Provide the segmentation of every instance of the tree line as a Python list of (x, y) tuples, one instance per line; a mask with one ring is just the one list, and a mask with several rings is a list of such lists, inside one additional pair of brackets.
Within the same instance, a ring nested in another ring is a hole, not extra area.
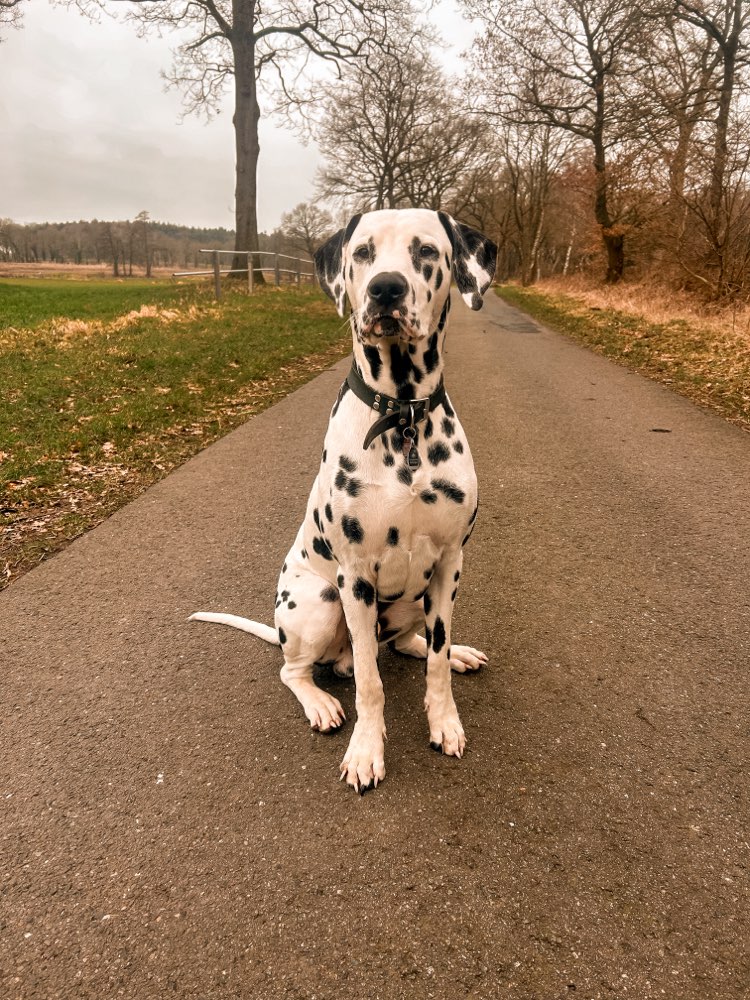
[(450, 80), (416, 39), (409, 60), (387, 53), (347, 69), (341, 82), (328, 89), (312, 131), (326, 159), (318, 185), (321, 194), (356, 207), (440, 206), (494, 234), (501, 247), (500, 274), (528, 283), (543, 275), (597, 267), (607, 282), (651, 274), (720, 300), (750, 295), (750, 119), (747, 86), (750, 5), (744, 0), (676, 0), (641, 3), (624, 0), (463, 0), (463, 8), (482, 27), (460, 80)]
[[(750, 0), (457, 0), (480, 30), (462, 72), (451, 78), (435, 60), (436, 34), (427, 9), (410, 0), (287, 0), (282, 4), (262, 4), (256, 0), (197, 0), (193, 3), (101, 0), (58, 0), (88, 12), (121, 9), (139, 32), (181, 30), (168, 80), (183, 89), (187, 111), (213, 112), (224, 89), (233, 88), (236, 166), (236, 250), (262, 249), (257, 224), (258, 122), (262, 114), (283, 111), (295, 126), (315, 138), (324, 158), (317, 191), (338, 217), (350, 210), (409, 206), (443, 208), (493, 234), (501, 245), (500, 275), (530, 282), (543, 275), (597, 268), (607, 282), (651, 274), (722, 301), (750, 295), (750, 112), (747, 87)], [(99, 243), (139, 245), (135, 229), (125, 235), (104, 224)], [(0, 0), (15, 17), (19, 0)], [(316, 204), (296, 208), (310, 216)], [(123, 261), (122, 252), (111, 249), (112, 260)], [(285, 238), (283, 223), (275, 244)]]
[(19, 224), (9, 219), (0, 219), (0, 261), (31, 263), (47, 262), (61, 264), (101, 265), (111, 269), (114, 276), (150, 275), (153, 268), (207, 268), (206, 257), (198, 252), (201, 248), (233, 249), (234, 233), (224, 228), (204, 229), (151, 221), (147, 212), (141, 212), (134, 220), (114, 221), (97, 220), (56, 223)]

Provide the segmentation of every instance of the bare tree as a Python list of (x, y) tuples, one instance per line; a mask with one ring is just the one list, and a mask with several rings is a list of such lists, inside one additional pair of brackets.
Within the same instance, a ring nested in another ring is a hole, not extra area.
[[(0, 0), (0, 29), (10, 26), (14, 28), (19, 27), (22, 19), (22, 6), (23, 0)], [(0, 35), (0, 42), (2, 38)]]
[(594, 211), (607, 257), (606, 281), (619, 282), (624, 272), (627, 222), (612, 196), (611, 152), (624, 142), (633, 127), (633, 118), (623, 81), (629, 72), (629, 56), (648, 11), (648, 4), (635, 4), (630, 0), (516, 0), (512, 4), (499, 0), (463, 0), (468, 11), (486, 25), (487, 33), (477, 52), (489, 100), (485, 110), (520, 125), (543, 125), (575, 135), (590, 146), (595, 174)]
[(325, 89), (319, 115), (311, 130), (326, 161), (319, 180), (321, 190), (327, 197), (356, 200), (358, 206), (378, 209), (399, 207), (405, 203), (404, 167), (411, 150), (422, 134), (437, 122), (435, 106), (437, 70), (418, 49), (412, 48), (407, 58), (381, 56), (349, 68), (340, 82)]
[(498, 220), (504, 231), (503, 244), (514, 252), (522, 284), (529, 285), (539, 277), (540, 258), (546, 234), (547, 215), (555, 176), (572, 145), (570, 138), (546, 125), (521, 128), (507, 123), (498, 132), (496, 139), (499, 160), (503, 166), (495, 201), (502, 207), (502, 222)]
[(292, 248), (305, 253), (312, 259), (316, 249), (320, 246), (326, 237), (332, 234), (335, 228), (331, 214), (327, 211), (310, 202), (298, 204), (292, 211), (282, 214), (280, 230)]
[(146, 278), (150, 278), (152, 269), (152, 249), (149, 228), (150, 230), (150, 217), (149, 212), (144, 210), (139, 213), (133, 221), (132, 227), (134, 240), (139, 244), (140, 253), (144, 266)]
[(351, 68), (340, 83), (329, 87), (313, 132), (326, 161), (320, 175), (320, 190), (328, 197), (348, 200), (361, 208), (446, 207), (469, 174), (476, 170), (487, 147), (482, 135), (487, 130), (485, 124), (469, 118), (453, 96), (457, 89), (413, 39), (407, 56), (381, 56)]
[[(186, 112), (213, 113), (228, 83), (233, 81), (236, 170), (235, 209), (237, 250), (258, 250), (257, 197), (257, 165), (260, 152), (258, 124), (260, 118), (259, 81), (264, 77), (279, 102), (295, 103), (291, 82), (301, 76), (310, 60), (325, 62), (338, 71), (343, 63), (355, 61), (391, 44), (392, 26), (403, 23), (409, 0), (280, 0), (274, 4), (254, 0), (129, 0), (126, 17), (144, 35), (150, 31), (181, 31), (183, 40), (175, 52), (175, 63), (165, 77), (184, 91)], [(116, 6), (116, 0), (61, 0), (90, 13)], [(239, 256), (232, 265), (237, 269), (247, 265)]]

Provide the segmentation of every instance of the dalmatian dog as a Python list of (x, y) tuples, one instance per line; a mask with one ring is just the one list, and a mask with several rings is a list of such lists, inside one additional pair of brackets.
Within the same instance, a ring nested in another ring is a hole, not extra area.
[(314, 664), (330, 665), (338, 675), (355, 677), (356, 720), (340, 770), (347, 784), (362, 794), (384, 779), (384, 691), (378, 668), (379, 643), (390, 642), (399, 653), (426, 660), (426, 711), (432, 748), (461, 758), (466, 740), (451, 688), (451, 671), (477, 671), (488, 658), (473, 647), (451, 644), (451, 619), (462, 567), (463, 553), (477, 516), (477, 483), (467, 439), (444, 387), (443, 359), (452, 277), (466, 305), (478, 310), (494, 275), (497, 248), (490, 240), (442, 212), (409, 209), (375, 211), (357, 215), (315, 253), (318, 281), (344, 317), (349, 300), (354, 364), (331, 410), (319, 471), (308, 500), (305, 518), (282, 566), (276, 599), (275, 628), (231, 615), (199, 612), (191, 618), (233, 625), (281, 646), (284, 658), (281, 679), (297, 697), (313, 729), (329, 733), (346, 722), (340, 702), (314, 683)]

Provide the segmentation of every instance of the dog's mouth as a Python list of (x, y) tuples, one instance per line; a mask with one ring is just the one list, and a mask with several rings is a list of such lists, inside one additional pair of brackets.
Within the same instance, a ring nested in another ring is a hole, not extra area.
[(408, 323), (405, 315), (400, 310), (395, 310), (390, 313), (380, 313), (373, 315), (366, 315), (361, 326), (361, 332), (364, 336), (368, 336), (376, 339), (390, 337), (398, 337), (404, 340), (411, 340), (418, 336), (418, 332)]

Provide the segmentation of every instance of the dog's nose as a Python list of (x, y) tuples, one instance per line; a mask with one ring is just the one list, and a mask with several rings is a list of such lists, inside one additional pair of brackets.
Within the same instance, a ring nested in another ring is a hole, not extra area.
[(376, 305), (384, 309), (397, 303), (405, 296), (408, 286), (405, 278), (397, 272), (382, 272), (371, 279), (367, 289), (369, 296)]

